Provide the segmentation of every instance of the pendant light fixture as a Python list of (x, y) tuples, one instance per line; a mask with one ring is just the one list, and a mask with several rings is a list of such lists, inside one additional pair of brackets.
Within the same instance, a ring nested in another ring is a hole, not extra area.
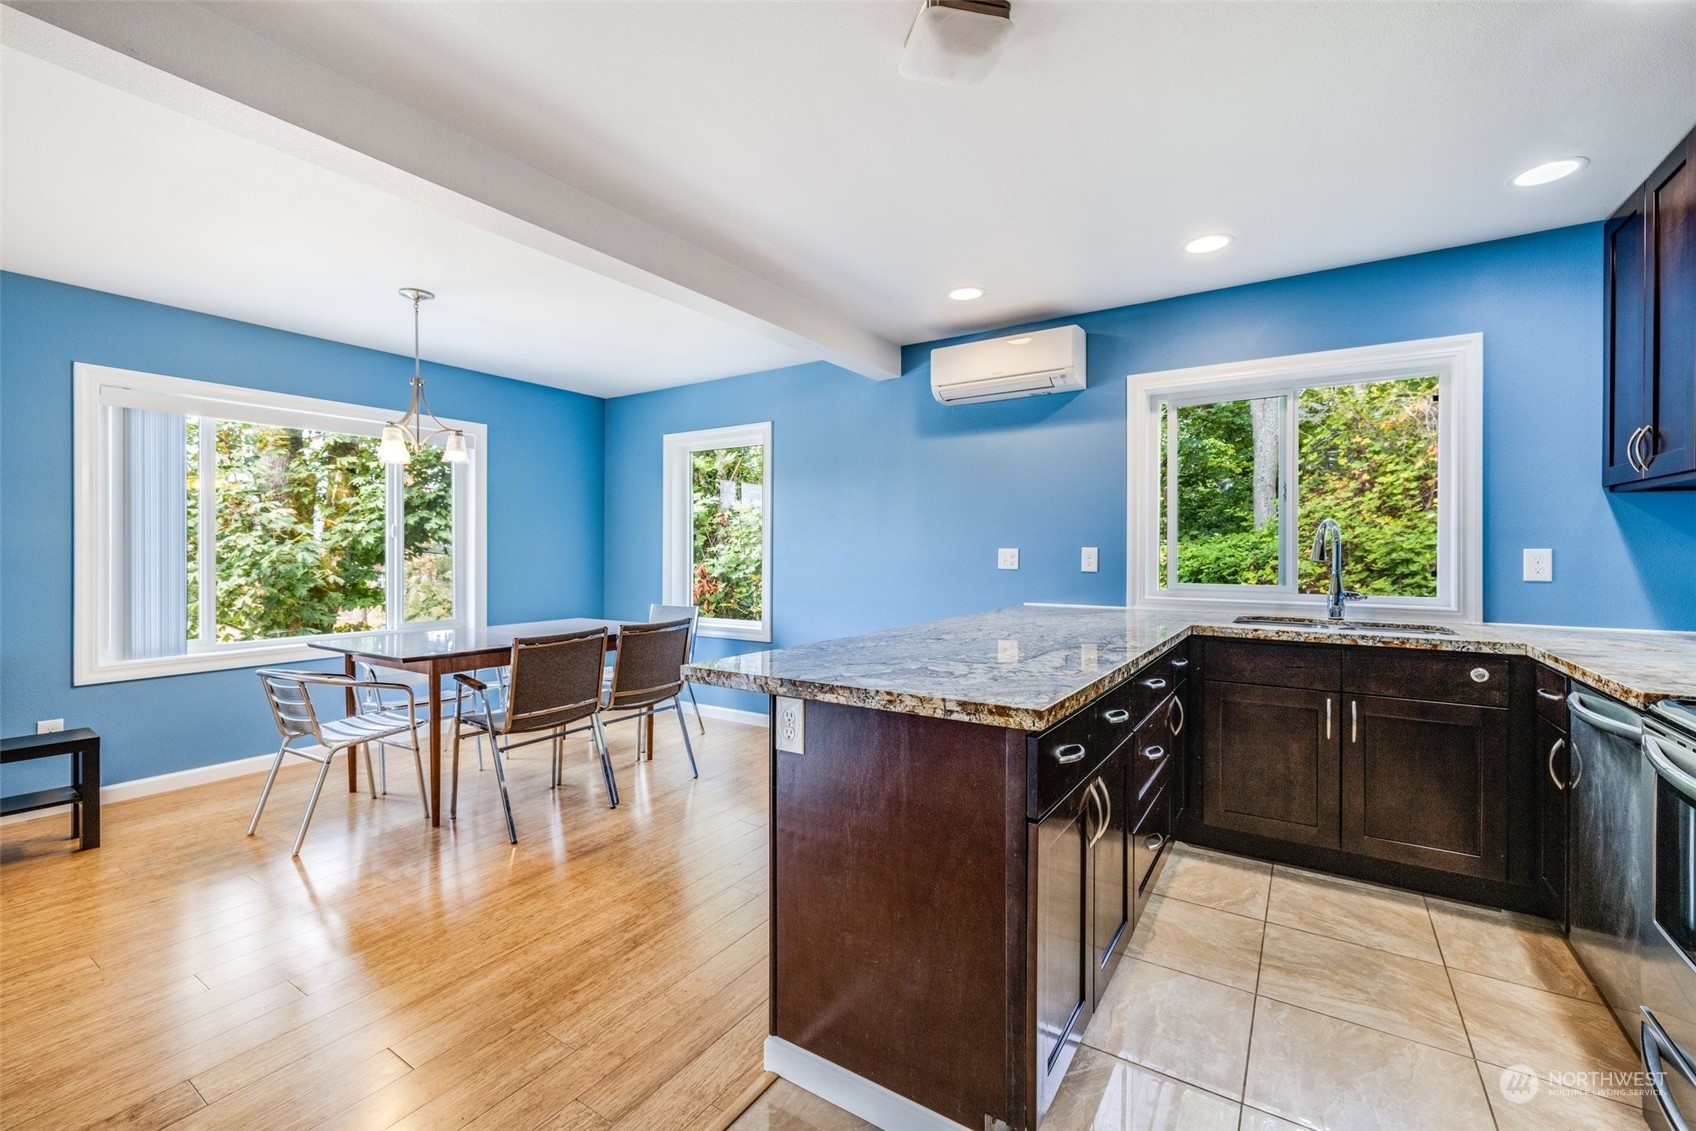
[[(463, 431), (449, 428), (438, 419), (430, 408), (421, 372), (419, 325), (421, 303), (435, 298), (432, 292), (420, 288), (405, 287), (398, 292), (412, 301), (414, 316), (414, 373), (411, 383), (411, 398), (405, 414), (398, 420), (385, 425), (378, 451), (379, 459), (386, 464), (407, 464), (414, 451), (420, 450), (438, 436), (446, 436), (442, 457), (448, 463), (466, 463), (469, 459)], [(434, 426), (433, 430), (425, 431), (425, 416)]]

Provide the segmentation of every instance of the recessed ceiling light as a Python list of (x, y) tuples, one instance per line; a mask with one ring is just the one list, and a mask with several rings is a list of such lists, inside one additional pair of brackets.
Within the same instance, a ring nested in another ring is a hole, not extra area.
[(1233, 238), (1230, 234), (1214, 233), (1201, 236), (1193, 239), (1184, 245), (1184, 250), (1192, 254), (1209, 254), (1221, 250), (1233, 242)]
[(1531, 187), (1546, 184), (1567, 177), (1588, 165), (1588, 158), (1576, 156), (1543, 163), (1526, 170), (1513, 178), (1511, 184), (1517, 187)]
[(983, 297), (985, 293), (983, 287), (973, 286), (961, 286), (948, 291), (948, 297), (955, 301), (972, 301)]

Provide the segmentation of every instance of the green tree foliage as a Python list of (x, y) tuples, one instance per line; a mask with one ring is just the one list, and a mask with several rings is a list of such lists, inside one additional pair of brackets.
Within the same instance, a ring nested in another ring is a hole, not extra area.
[[(1437, 380), (1431, 377), (1302, 390), (1298, 403), (1298, 505), (1302, 526), (1309, 531), (1324, 517), (1337, 518), (1346, 535), (1345, 582), (1366, 595), (1435, 596), (1436, 587), (1437, 509)], [(1279, 514), (1257, 531), (1253, 519), (1253, 433), (1249, 402), (1241, 400), (1179, 409), (1178, 572), (1182, 583), (1278, 585)], [(1328, 589), (1328, 567), (1309, 561), (1300, 553), (1298, 581), (1301, 592), (1318, 593)]]
[[(215, 545), (217, 641), (226, 642), (383, 628), (386, 620), (386, 468), (376, 457), (377, 441), (367, 437), (221, 421), (213, 431), (217, 463)], [(408, 566), (404, 608), (409, 621), (451, 617), (452, 469), (433, 448), (417, 454), (405, 470), (404, 547)], [(200, 424), (190, 428), (188, 532), (191, 566), (200, 561), (198, 451), (208, 429)], [(189, 569), (190, 637), (197, 635), (198, 568)]]
[(691, 459), (693, 598), (702, 616), (739, 620), (761, 620), (762, 612), (764, 449), (758, 445), (693, 452)]

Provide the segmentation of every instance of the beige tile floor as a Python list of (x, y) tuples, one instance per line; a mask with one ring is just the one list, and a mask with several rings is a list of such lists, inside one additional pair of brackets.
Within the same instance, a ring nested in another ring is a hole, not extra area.
[[(1180, 846), (1169, 864), (1044, 1125), (1044, 1131), (1283, 1131), (1302, 1127), (1335, 1131), (1642, 1130), (1644, 1125), (1636, 1095), (1555, 1094), (1545, 1083), (1527, 1102), (1509, 1102), (1501, 1086), (1505, 1068), (1524, 1065), (1538, 1072), (1632, 1073), (1637, 1056), (1555, 928), (1543, 921)], [(741, 1131), (859, 1131), (869, 1125), (780, 1080), (734, 1126)]]

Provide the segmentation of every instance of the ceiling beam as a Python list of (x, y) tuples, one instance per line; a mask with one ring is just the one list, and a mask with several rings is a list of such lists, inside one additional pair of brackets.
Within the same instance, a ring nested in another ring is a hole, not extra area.
[(0, 10), (0, 41), (27, 54), (610, 278), (743, 330), (878, 380), (901, 373), (899, 346), (736, 264), (725, 260), (194, 4), (145, 0), (9, 0)]

